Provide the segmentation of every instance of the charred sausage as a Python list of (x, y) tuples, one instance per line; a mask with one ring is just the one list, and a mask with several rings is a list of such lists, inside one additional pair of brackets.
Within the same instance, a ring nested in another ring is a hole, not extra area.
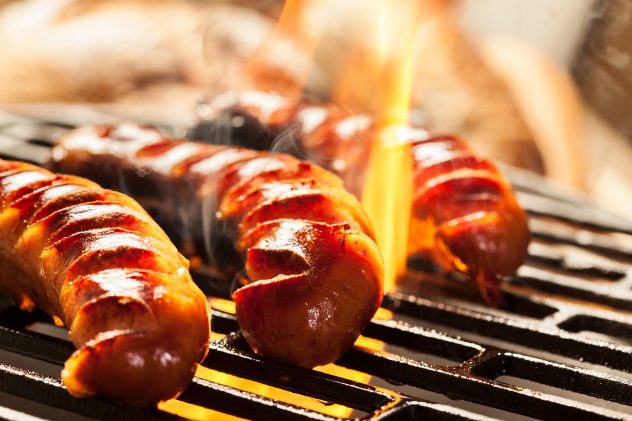
[[(341, 179), (322, 168), (287, 155), (168, 139), (152, 128), (123, 124), (114, 126), (85, 127), (72, 131), (62, 138), (53, 152), (52, 164), (56, 169), (89, 177), (109, 186), (129, 192), (160, 221), (186, 254), (211, 264), (226, 278), (243, 266), (241, 285), (233, 294), (239, 324), (246, 340), (256, 352), (280, 360), (307, 367), (331, 363), (350, 347), (376, 311), (382, 300), (382, 262), (367, 218), (354, 197), (343, 189)], [(236, 251), (237, 258), (218, 257), (218, 237), (228, 238)]]
[(435, 250), (436, 260), (446, 268), (459, 270), (475, 281), (483, 299), (491, 305), (498, 305), (502, 300), (499, 283), (502, 276), (513, 274), (526, 258), (530, 236), (526, 215), (517, 202), (509, 184), (492, 162), (472, 153), (465, 142), (454, 136), (432, 136), (424, 130), (409, 130), (409, 138), (411, 142), (414, 166), (414, 193), (409, 247), (411, 252)]
[[(414, 200), (411, 219), (409, 252), (429, 254), (446, 270), (456, 269), (475, 281), (483, 299), (492, 306), (502, 301), (499, 287), (500, 277), (514, 273), (526, 257), (530, 236), (525, 214), (518, 204), (509, 184), (492, 162), (473, 153), (463, 141), (452, 136), (435, 136), (422, 129), (410, 128), (408, 135), (412, 147), (414, 171)], [(265, 149), (270, 147), (285, 148), (293, 154), (299, 154), (331, 170), (341, 176), (350, 190), (359, 195), (362, 188), (362, 176), (368, 157), (370, 141), (376, 129), (371, 118), (363, 114), (352, 115), (333, 105), (316, 104), (305, 101), (293, 101), (274, 93), (248, 91), (218, 96), (199, 110), (203, 123), (195, 135), (207, 137), (220, 126), (233, 135), (231, 141)], [(240, 122), (239, 128), (225, 127), (236, 119)]]
[(66, 362), (62, 374), (63, 382), (71, 394), (80, 397), (102, 395), (137, 406), (150, 405), (176, 396), (190, 383), (197, 365), (207, 354), (210, 334), (210, 316), (205, 297), (191, 279), (187, 260), (181, 256), (162, 230), (134, 200), (120, 193), (100, 188), (97, 184), (79, 177), (55, 174), (28, 164), (11, 161), (0, 161), (0, 290), (12, 296), (23, 309), (40, 308), (53, 317), (56, 323), (69, 327), (71, 340), (77, 349)]

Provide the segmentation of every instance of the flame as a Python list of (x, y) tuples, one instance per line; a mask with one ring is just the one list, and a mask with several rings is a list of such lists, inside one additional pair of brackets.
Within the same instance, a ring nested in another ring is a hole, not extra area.
[(413, 167), (410, 146), (407, 142), (407, 130), (408, 110), (412, 89), (414, 56), (413, 51), (417, 24), (420, 13), (419, 2), (403, 2), (396, 7), (385, 8), (385, 2), (382, 7), (375, 46), (375, 63), (382, 68), (380, 84), (381, 100), (378, 106), (376, 132), (372, 143), (371, 152), (362, 199), (362, 204), (374, 223), (377, 241), (381, 249), (385, 264), (385, 291), (390, 291), (394, 289), (397, 277), (405, 272), (406, 268), (409, 223), (412, 200)]
[(397, 277), (405, 272), (406, 266), (408, 235), (408, 227), (412, 197), (412, 167), (410, 146), (402, 142), (401, 125), (393, 125), (380, 129), (373, 143), (367, 172), (365, 188), (362, 197), (362, 203), (374, 224), (377, 242), (381, 250), (385, 265), (384, 288), (386, 292), (394, 290)]
[(313, 53), (320, 37), (319, 26), (309, 24), (307, 17), (309, 8), (320, 0), (286, 0), (276, 25), (271, 34), (265, 39), (252, 58), (246, 63), (244, 71), (244, 88), (279, 92), (290, 98), (300, 98), (308, 77), (312, 62)]

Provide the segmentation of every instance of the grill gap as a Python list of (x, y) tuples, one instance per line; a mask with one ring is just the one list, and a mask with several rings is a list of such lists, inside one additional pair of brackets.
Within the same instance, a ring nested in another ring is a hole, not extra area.
[(621, 343), (624, 343), (628, 345), (632, 344), (632, 325), (620, 321), (585, 315), (576, 315), (560, 323), (558, 326), (563, 329), (572, 332), (592, 332), (603, 335), (621, 339)]
[(612, 376), (605, 376), (585, 370), (565, 366), (510, 353), (499, 353), (473, 368), (473, 372), (485, 378), (498, 381), (499, 377), (506, 376), (517, 378), (575, 393), (623, 404), (632, 403), (632, 384), (629, 380)]

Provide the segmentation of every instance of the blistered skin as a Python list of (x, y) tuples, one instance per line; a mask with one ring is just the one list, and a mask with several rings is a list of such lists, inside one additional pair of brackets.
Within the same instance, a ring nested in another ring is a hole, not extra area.
[[(410, 128), (406, 134), (412, 146), (414, 178), (414, 200), (411, 219), (409, 253), (430, 254), (444, 269), (461, 271), (476, 283), (483, 299), (489, 304), (496, 305), (502, 300), (499, 288), (500, 277), (514, 273), (526, 257), (530, 235), (525, 214), (516, 201), (508, 183), (492, 162), (473, 153), (463, 141), (451, 136), (433, 136), (425, 130)], [(250, 129), (235, 132), (236, 136), (245, 135), (252, 136), (251, 145), (266, 148), (277, 139), (289, 136), (294, 144), (289, 151), (302, 154), (340, 175), (349, 189), (358, 195), (361, 191), (363, 173), (367, 162), (368, 146), (375, 132), (374, 124), (368, 116), (346, 113), (336, 106), (293, 101), (273, 93), (248, 91), (218, 96), (200, 110), (200, 118), (208, 123), (237, 116), (250, 125)]]
[(176, 396), (190, 383), (197, 365), (206, 355), (210, 338), (210, 316), (205, 297), (193, 283), (188, 271), (188, 261), (181, 256), (165, 234), (137, 203), (123, 194), (103, 189), (93, 182), (78, 177), (55, 174), (31, 165), (10, 161), (0, 161), (0, 289), (15, 298), (23, 309), (40, 308), (53, 317), (56, 323), (68, 327), (70, 338), (77, 349), (67, 361), (62, 373), (63, 382), (70, 393), (78, 397), (101, 395), (136, 406), (150, 405)]
[[(161, 222), (186, 254), (214, 265), (219, 273), (230, 279), (243, 270), (242, 286), (234, 292), (238, 322), (249, 345), (260, 354), (307, 368), (333, 362), (352, 345), (378, 308), (382, 300), (383, 266), (368, 219), (354, 196), (345, 191), (339, 178), (322, 168), (287, 155), (167, 139), (151, 128), (127, 124), (112, 126), (86, 127), (72, 131), (62, 138), (53, 152), (52, 164), (56, 169), (89, 177), (116, 189), (126, 189)], [(229, 238), (238, 254), (237, 262), (218, 254), (216, 243), (219, 236)]]

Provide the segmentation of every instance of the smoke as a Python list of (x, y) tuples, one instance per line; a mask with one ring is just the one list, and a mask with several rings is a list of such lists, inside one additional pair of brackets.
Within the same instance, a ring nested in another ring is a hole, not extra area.
[(287, 153), (300, 159), (312, 162), (333, 172), (342, 178), (347, 189), (359, 197), (363, 186), (367, 160), (370, 149), (373, 126), (373, 119), (367, 114), (355, 114), (336, 103), (331, 103), (326, 106), (320, 105), (310, 105), (308, 101), (300, 102), (293, 106), (294, 110), (293, 116), (285, 125), (285, 129), (276, 136), (270, 147), (271, 152)]
[(298, 131), (296, 127), (288, 127), (275, 137), (270, 145), (269, 152), (276, 153), (284, 153), (292, 155), (300, 159), (307, 160), (309, 159), (310, 153), (304, 148), (297, 135)]
[(206, 261), (212, 266), (216, 267), (217, 263), (215, 260), (215, 249), (214, 238), (218, 237), (215, 227), (219, 224), (216, 223), (217, 205), (217, 194), (207, 194), (202, 199), (200, 206), (201, 224), (203, 243), (203, 249), (205, 253)]

